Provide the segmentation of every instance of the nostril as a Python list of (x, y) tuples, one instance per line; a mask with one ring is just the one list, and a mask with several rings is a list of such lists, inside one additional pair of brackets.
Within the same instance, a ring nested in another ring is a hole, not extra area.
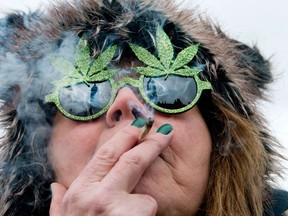
[(144, 117), (143, 113), (136, 108), (133, 108), (132, 111), (132, 113), (135, 118), (136, 119), (140, 117)]
[(113, 117), (113, 121), (118, 121), (116, 122), (120, 121), (120, 118), (122, 114), (122, 111), (120, 110), (116, 110), (118, 111), (114, 112)]

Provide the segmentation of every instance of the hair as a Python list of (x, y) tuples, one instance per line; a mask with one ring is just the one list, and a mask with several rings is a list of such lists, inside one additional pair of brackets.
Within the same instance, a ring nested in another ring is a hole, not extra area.
[(196, 10), (179, 9), (172, 1), (132, 0), (102, 0), (96, 1), (92, 0), (59, 3), (46, 11), (27, 14), (15, 13), (7, 16), (0, 21), (0, 98), (3, 102), (1, 110), (1, 122), (5, 129), (5, 133), (1, 142), (0, 163), (0, 215), (48, 215), (51, 198), (50, 184), (54, 179), (53, 169), (48, 159), (47, 148), (56, 108), (44, 102), (44, 97), (53, 87), (50, 83), (59, 74), (47, 63), (49, 54), (63, 54), (69, 58), (73, 57), (71, 50), (81, 35), (85, 34), (91, 47), (90, 54), (94, 58), (113, 44), (117, 44), (118, 48), (113, 64), (118, 65), (136, 58), (126, 42), (134, 42), (155, 54), (154, 37), (157, 26), (162, 26), (174, 45), (176, 53), (190, 45), (200, 43), (200, 48), (197, 57), (191, 64), (202, 64), (206, 66), (200, 78), (210, 81), (213, 88), (211, 92), (203, 94), (198, 104), (210, 131), (213, 143), (211, 159), (209, 183), (204, 201), (198, 214), (218, 216), (231, 215), (262, 215), (264, 207), (269, 205), (269, 196), (274, 174), (278, 174), (277, 158), (282, 157), (274, 150), (278, 145), (267, 129), (265, 120), (256, 105), (257, 99), (264, 99), (266, 87), (272, 80), (272, 76), (269, 62), (263, 58), (256, 47), (251, 47), (230, 38), (206, 17), (201, 16)]

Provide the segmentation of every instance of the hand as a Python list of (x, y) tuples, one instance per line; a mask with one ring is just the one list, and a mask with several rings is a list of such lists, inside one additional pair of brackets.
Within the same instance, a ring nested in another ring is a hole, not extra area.
[(127, 126), (120, 131), (98, 149), (94, 156), (68, 189), (58, 183), (51, 184), (52, 194), (52, 200), (50, 210), (50, 216), (82, 215), (113, 216), (113, 215), (122, 216), (132, 215), (139, 216), (152, 216), (156, 215), (158, 206), (156, 200), (150, 196), (143, 194), (131, 194), (141, 177), (145, 171), (169, 144), (172, 134), (164, 135), (160, 133), (156, 133), (148, 137), (141, 143), (136, 146), (141, 129), (133, 126)]

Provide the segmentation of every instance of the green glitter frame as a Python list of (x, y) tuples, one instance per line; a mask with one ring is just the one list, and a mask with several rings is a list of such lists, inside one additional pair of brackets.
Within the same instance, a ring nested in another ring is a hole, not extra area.
[[(142, 74), (138, 80), (129, 77), (125, 77), (118, 82), (116, 82), (112, 79), (108, 79), (112, 88), (111, 91), (111, 99), (103, 109), (99, 112), (95, 114), (88, 116), (77, 116), (69, 113), (63, 108), (59, 99), (60, 89), (55, 90), (53, 94), (46, 96), (46, 102), (53, 102), (57, 107), (62, 114), (71, 119), (79, 121), (87, 121), (95, 119), (100, 116), (107, 112), (109, 108), (115, 100), (117, 93), (121, 88), (127, 85), (133, 86), (138, 88), (141, 95), (144, 100), (152, 107), (158, 111), (169, 114), (175, 114), (179, 113), (184, 112), (190, 109), (196, 104), (200, 97), (203, 90), (212, 88), (211, 87), (210, 83), (203, 81), (195, 74), (193, 77), (197, 85), (197, 92), (195, 97), (193, 101), (189, 104), (184, 107), (177, 109), (171, 109), (163, 108), (155, 104), (151, 101), (149, 99), (145, 93), (144, 87), (143, 85), (145, 76)], [(172, 75), (177, 75), (176, 73)], [(69, 87), (68, 85), (64, 87)]]
[[(84, 36), (81, 38), (78, 43), (75, 55), (75, 60), (76, 68), (72, 63), (61, 57), (51, 58), (51, 62), (53, 66), (62, 72), (65, 76), (60, 80), (52, 82), (56, 87), (53, 93), (45, 97), (45, 101), (54, 103), (63, 115), (71, 119), (79, 121), (87, 121), (95, 119), (105, 113), (113, 103), (118, 92), (123, 86), (128, 85), (138, 88), (141, 95), (148, 104), (155, 109), (161, 112), (169, 114), (175, 114), (187, 111), (193, 107), (198, 101), (203, 90), (212, 89), (212, 86), (210, 82), (201, 80), (198, 75), (202, 70), (199, 68), (190, 68), (187, 64), (197, 55), (199, 44), (189, 46), (180, 52), (175, 59), (173, 46), (168, 36), (161, 27), (158, 26), (156, 33), (156, 48), (158, 52), (158, 58), (142, 47), (135, 44), (129, 43), (129, 45), (139, 60), (147, 66), (131, 68), (136, 72), (140, 74), (140, 76), (138, 80), (126, 77), (117, 82), (112, 79), (117, 72), (117, 69), (106, 69), (115, 54), (117, 47), (114, 45), (102, 53), (95, 61), (91, 62), (90, 57), (90, 48)], [(182, 77), (189, 77), (194, 78), (197, 86), (197, 92), (193, 101), (184, 107), (176, 109), (168, 109), (159, 106), (150, 101), (145, 92), (143, 83), (145, 77), (158, 77), (165, 76), (166, 78), (170, 75), (174, 75)], [(104, 82), (105, 81), (110, 82), (111, 88), (111, 98), (105, 107), (99, 112), (89, 116), (77, 116), (70, 113), (63, 108), (60, 101), (60, 93), (62, 88), (72, 86), (76, 84), (83, 83), (89, 84), (90, 83)]]

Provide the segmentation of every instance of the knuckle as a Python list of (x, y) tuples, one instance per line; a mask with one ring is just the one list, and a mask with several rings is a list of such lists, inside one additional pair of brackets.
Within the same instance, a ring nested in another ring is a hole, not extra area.
[(95, 191), (90, 191), (90, 193), (86, 190), (85, 194), (76, 192), (67, 194), (67, 195), (63, 201), (63, 205), (64, 209), (71, 209), (72, 206), (74, 208), (72, 209), (77, 209), (77, 211), (81, 211), (87, 213), (87, 215), (99, 215), (97, 216), (107, 215), (108, 210), (108, 206), (109, 206), (113, 197), (110, 195), (111, 193), (105, 189), (99, 189)]
[(105, 187), (101, 187), (101, 189), (97, 190), (93, 197), (93, 202), (90, 208), (91, 208), (92, 215), (102, 216), (113, 215), (115, 215), (111, 213), (116, 209), (111, 208), (111, 207), (113, 204), (113, 202), (115, 206), (115, 199), (117, 199), (117, 195), (115, 198), (115, 193), (112, 192), (109, 188)]
[(133, 155), (126, 153), (125, 153), (120, 157), (119, 161), (127, 165), (128, 166), (133, 167), (137, 167), (142, 166), (145, 162), (144, 158), (140, 155)]
[(111, 199), (109, 195), (108, 194), (108, 193), (103, 192), (98, 192), (95, 197), (94, 195), (93, 206), (92, 204), (93, 211), (94, 213), (98, 213), (97, 215), (101, 213), (105, 212), (106, 207), (107, 207), (110, 202), (110, 198)]
[(137, 133), (133, 130), (130, 129), (130, 130), (127, 128), (125, 128), (125, 129), (121, 131), (119, 135), (121, 138), (124, 137), (129, 140), (134, 140), (138, 139), (138, 135), (139, 137), (138, 133)]
[(73, 193), (68, 191), (66, 195), (64, 197), (62, 204), (64, 208), (69, 206), (72, 205), (76, 205), (77, 207), (77, 202), (79, 199), (80, 198), (78, 193)]
[(114, 149), (109, 146), (105, 146), (105, 147), (99, 149), (96, 155), (97, 160), (100, 161), (104, 161), (108, 163), (113, 163), (118, 160), (118, 155), (116, 151), (114, 150), (116, 149)]
[(162, 142), (158, 139), (154, 137), (150, 137), (152, 138), (149, 138), (149, 143), (150, 141), (151, 145), (153, 145), (157, 150), (162, 151), (166, 143), (167, 142), (163, 142), (162, 140)]

